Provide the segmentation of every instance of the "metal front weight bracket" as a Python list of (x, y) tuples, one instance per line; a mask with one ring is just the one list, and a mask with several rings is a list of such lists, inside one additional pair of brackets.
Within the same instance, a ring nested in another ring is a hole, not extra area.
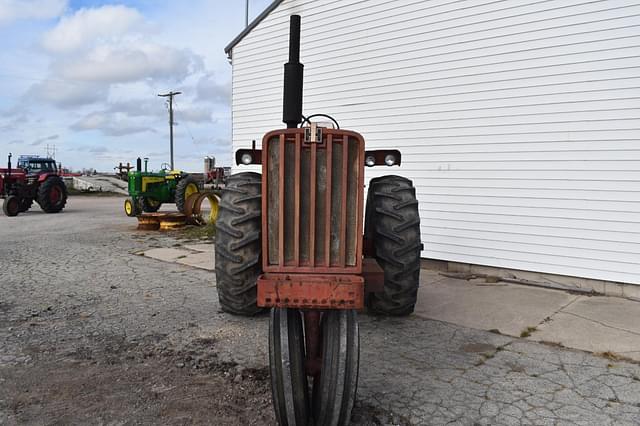
[(304, 142), (308, 144), (311, 143), (322, 143), (322, 128), (317, 125), (317, 123), (312, 122), (309, 127), (304, 127)]

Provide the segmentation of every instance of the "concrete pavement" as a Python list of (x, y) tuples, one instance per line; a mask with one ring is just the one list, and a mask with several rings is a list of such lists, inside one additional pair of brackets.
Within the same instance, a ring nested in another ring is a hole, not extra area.
[[(421, 286), (415, 312), (417, 316), (481, 330), (498, 332), (509, 336), (525, 338), (534, 341), (558, 344), (567, 347), (610, 356), (640, 361), (640, 302), (615, 297), (599, 296), (583, 296), (563, 291), (501, 282), (491, 283), (483, 279), (467, 280), (447, 277), (437, 271), (422, 269), (421, 274)], [(215, 269), (213, 244), (187, 244), (179, 247), (154, 248), (144, 252), (144, 256), (162, 261), (177, 263), (211, 271)]]
[[(63, 214), (48, 215), (36, 210), (12, 219), (0, 215), (0, 259), (4, 259), (0, 280), (0, 424), (85, 424), (89, 421), (102, 424), (273, 424), (268, 375), (267, 316), (237, 317), (220, 312), (213, 272), (176, 263), (213, 248), (196, 246), (174, 233), (136, 231), (136, 221), (122, 214), (122, 198), (101, 197), (71, 197)], [(557, 313), (525, 339), (484, 331), (468, 317), (469, 327), (414, 315), (404, 318), (381, 317), (359, 314), (361, 341), (360, 377), (356, 407), (352, 419), (355, 424), (434, 425), (510, 425), (517, 424), (590, 425), (640, 425), (640, 365), (533, 341), (546, 325), (558, 324), (562, 317)], [(500, 328), (510, 320), (506, 315), (491, 323), (491, 318), (511, 306), (513, 318), (533, 295), (511, 288), (512, 300), (500, 299), (500, 283), (449, 282), (435, 272), (424, 271), (419, 309), (433, 316), (449, 285), (478, 287), (467, 292), (475, 297), (451, 299), (448, 311), (456, 307), (460, 319), (466, 311), (476, 315), (486, 310), (484, 328)], [(156, 248), (184, 250), (169, 263), (138, 254)], [(531, 311), (513, 330), (532, 325), (545, 316)], [(484, 290), (484, 310), (457, 309), (455, 302), (470, 307)], [(584, 316), (577, 300), (560, 310), (563, 314)], [(567, 297), (565, 293), (554, 292), (540, 297), (539, 305), (556, 297)], [(622, 329), (625, 325), (599, 314), (599, 321)], [(587, 307), (591, 312), (606, 308)]]
[(487, 283), (484, 279), (466, 280), (447, 277), (436, 271), (422, 270), (421, 283), (415, 314), (426, 319), (433, 319), (482, 330), (497, 331), (502, 334), (538, 341), (557, 344), (571, 348), (617, 357), (640, 361), (640, 302), (615, 297), (601, 296), (582, 296), (563, 291), (506, 283)]

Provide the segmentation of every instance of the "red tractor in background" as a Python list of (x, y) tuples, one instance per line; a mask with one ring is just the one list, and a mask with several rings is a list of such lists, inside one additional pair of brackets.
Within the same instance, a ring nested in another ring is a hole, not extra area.
[(227, 177), (230, 175), (230, 167), (216, 167), (216, 161), (215, 157), (210, 157), (208, 156), (204, 158), (204, 180), (206, 184), (213, 184), (214, 188), (220, 188), (221, 185), (225, 185)]
[(12, 168), (11, 159), (13, 154), (9, 154), (7, 168), (0, 168), (0, 198), (4, 198), (3, 207), (4, 214), (8, 216), (14, 216), (27, 211), (31, 207), (34, 200), (38, 203), (45, 213), (58, 213), (65, 207), (67, 199), (67, 189), (62, 178), (58, 174), (57, 166), (54, 159), (36, 156), (19, 156), (17, 168)]

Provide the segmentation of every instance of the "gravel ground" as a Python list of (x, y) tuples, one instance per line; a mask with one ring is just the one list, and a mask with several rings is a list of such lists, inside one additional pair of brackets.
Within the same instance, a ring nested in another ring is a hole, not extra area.
[[(135, 220), (123, 216), (121, 198), (72, 197), (63, 214), (46, 215), (37, 209), (14, 218), (0, 217), (0, 424), (182, 424), (251, 425), (274, 424), (267, 370), (266, 316), (248, 319), (229, 316), (219, 311), (213, 272), (148, 259), (135, 254), (152, 247), (170, 247), (188, 243), (178, 236), (135, 231)], [(357, 424), (458, 424), (462, 425), (531, 424), (640, 424), (640, 365), (415, 317), (399, 319), (360, 315), (362, 354), (358, 400), (352, 421)]]

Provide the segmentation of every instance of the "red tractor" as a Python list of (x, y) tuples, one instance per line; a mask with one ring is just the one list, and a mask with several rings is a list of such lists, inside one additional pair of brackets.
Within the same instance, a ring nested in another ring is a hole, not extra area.
[(63, 209), (67, 200), (67, 189), (62, 178), (58, 175), (56, 163), (54, 159), (35, 156), (19, 156), (17, 168), (12, 168), (11, 159), (13, 155), (9, 154), (7, 169), (0, 168), (0, 198), (4, 198), (3, 211), (6, 216), (14, 216), (27, 211), (35, 199), (45, 213), (57, 213)]
[[(407, 315), (414, 311), (419, 282), (421, 244), (418, 203), (412, 181), (399, 176), (389, 175), (370, 180), (365, 210), (365, 167), (401, 165), (401, 156), (398, 150), (366, 150), (364, 138), (356, 132), (341, 129), (334, 119), (324, 114), (302, 116), (302, 86), (303, 66), (299, 61), (300, 17), (294, 14), (291, 18), (289, 61), (284, 68), (284, 95), (283, 120), (288, 128), (269, 132), (263, 137), (261, 149), (241, 149), (236, 152), (236, 165), (261, 164), (263, 174), (248, 172), (231, 175), (221, 197), (217, 228), (215, 253), (217, 289), (222, 310), (233, 314), (252, 315), (270, 307), (269, 353), (272, 396), (277, 420), (281, 425), (345, 425), (349, 423), (356, 396), (359, 366), (359, 337), (357, 312), (368, 308), (370, 312), (389, 315)], [(333, 123), (327, 124), (312, 122), (313, 117), (323, 117)]]

